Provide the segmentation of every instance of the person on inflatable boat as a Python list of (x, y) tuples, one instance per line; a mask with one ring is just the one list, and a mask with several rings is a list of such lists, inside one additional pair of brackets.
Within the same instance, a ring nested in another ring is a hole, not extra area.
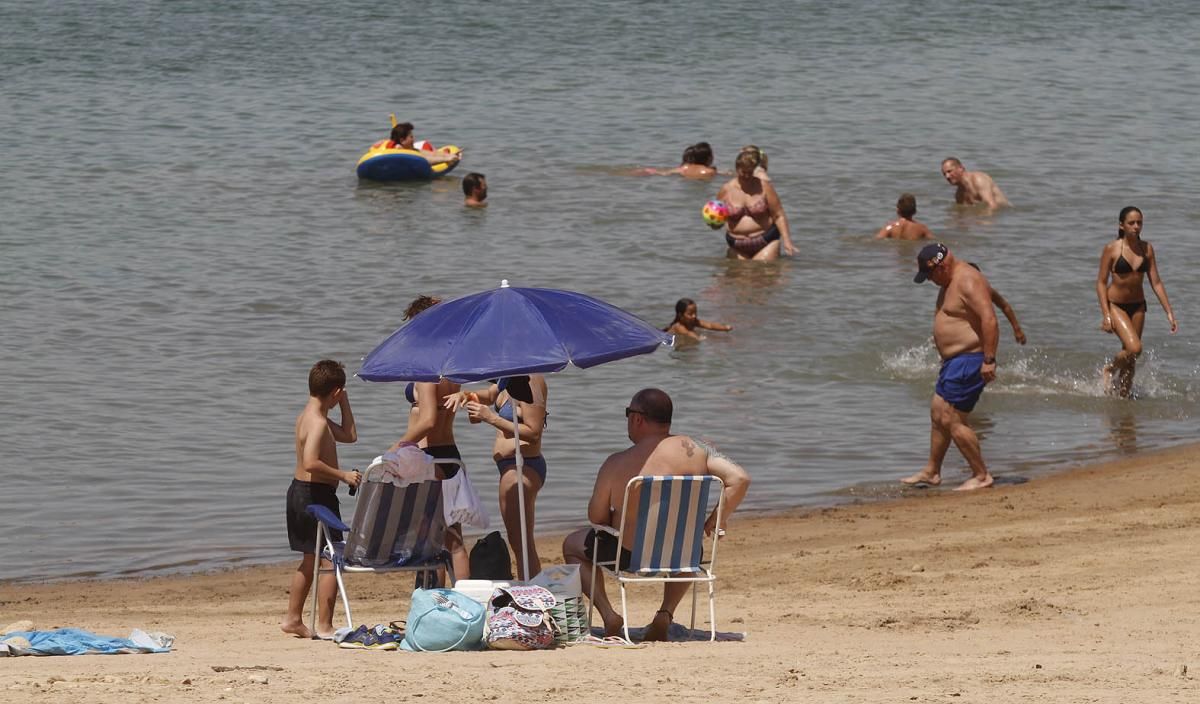
[(418, 146), (415, 140), (412, 123), (404, 122), (396, 125), (392, 128), (389, 141), (384, 146), (388, 148), (395, 148), (419, 151), (424, 158), (431, 164), (446, 163), (454, 163), (460, 160), (460, 154), (450, 154), (433, 151), (433, 146), (423, 139)]

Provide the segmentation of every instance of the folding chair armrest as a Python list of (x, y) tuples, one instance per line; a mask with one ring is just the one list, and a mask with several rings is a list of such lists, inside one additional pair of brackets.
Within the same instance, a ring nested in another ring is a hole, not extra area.
[(598, 532), (604, 532), (616, 537), (620, 536), (620, 531), (610, 526), (600, 524), (590, 523), (591, 528)]
[(309, 515), (313, 516), (317, 521), (335, 530), (346, 532), (351, 530), (328, 508), (322, 505), (314, 504), (307, 506), (306, 511)]

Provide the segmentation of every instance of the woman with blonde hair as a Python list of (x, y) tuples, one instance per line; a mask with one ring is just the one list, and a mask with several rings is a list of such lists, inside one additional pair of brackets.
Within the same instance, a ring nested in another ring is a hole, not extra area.
[(735, 161), (735, 178), (726, 183), (717, 194), (717, 198), (725, 203), (728, 209), (726, 242), (728, 246), (727, 257), (736, 259), (775, 260), (783, 253), (792, 256), (795, 252), (786, 215), (774, 186), (754, 173), (761, 163), (759, 154), (743, 150)]

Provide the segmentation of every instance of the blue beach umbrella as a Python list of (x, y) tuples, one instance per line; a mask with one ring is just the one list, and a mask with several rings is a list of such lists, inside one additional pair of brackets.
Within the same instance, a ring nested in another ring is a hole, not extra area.
[(499, 288), (441, 303), (419, 315), (380, 344), (365, 358), (358, 376), (369, 381), (414, 381), (435, 382), (443, 378), (460, 383), (517, 375), (560, 371), (570, 364), (586, 369), (610, 361), (652, 352), (663, 344), (670, 344), (671, 337), (626, 311), (586, 295), (563, 290), (509, 287), (505, 280)]
[[(569, 363), (584, 369), (631, 356), (650, 353), (662, 345), (671, 343), (672, 338), (641, 319), (621, 309), (584, 294), (556, 289), (510, 287), (505, 279), (499, 288), (441, 303), (426, 310), (386, 339), (367, 355), (357, 376), (368, 381), (410, 381), (435, 382), (443, 378), (459, 383), (563, 370)], [(514, 437), (519, 485), (523, 480), (517, 420), (514, 416)], [(523, 491), (517, 493), (522, 526), (525, 518)], [(522, 563), (528, 576), (527, 547), (522, 539)]]

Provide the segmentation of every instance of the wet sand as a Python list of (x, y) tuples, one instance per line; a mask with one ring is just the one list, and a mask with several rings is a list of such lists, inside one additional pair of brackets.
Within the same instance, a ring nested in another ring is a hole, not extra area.
[[(0, 659), (0, 701), (85, 702), (235, 702), (348, 701), (360, 693), (446, 701), (561, 702), (613, 698), (655, 702), (675, 691), (703, 701), (1183, 702), (1200, 700), (1200, 596), (1196, 545), (1200, 545), (1200, 445), (1176, 448), (969, 494), (933, 489), (903, 500), (767, 516), (735, 515), (718, 555), (718, 629), (746, 632), (745, 642), (653, 644), (640, 649), (604, 649), (586, 646), (534, 653), (489, 652), (434, 655), (341, 650), (330, 644), (294, 639), (279, 633), (291, 565), (142, 580), (0, 586), (0, 624), (28, 618), (39, 628), (71, 626), (124, 637), (133, 628), (172, 633), (178, 638), (172, 654)], [(405, 618), (412, 578), (354, 576), (348, 581), (357, 619), (371, 623)], [(632, 589), (633, 622), (647, 622), (659, 603), (654, 586)], [(542, 553), (560, 561), (559, 540), (546, 539)]]

